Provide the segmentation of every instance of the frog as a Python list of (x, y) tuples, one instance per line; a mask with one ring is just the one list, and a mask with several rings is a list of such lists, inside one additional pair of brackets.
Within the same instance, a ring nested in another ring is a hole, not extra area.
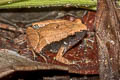
[[(61, 57), (74, 46), (78, 43), (85, 37), (87, 32), (87, 28), (85, 24), (82, 23), (81, 19), (76, 19), (73, 21), (65, 20), (61, 19), (57, 19), (55, 20), (49, 20), (38, 22), (32, 24), (32, 28), (31, 26), (27, 28), (26, 33), (27, 35), (26, 40), (27, 38), (27, 42), (30, 48), (36, 53), (41, 55), (45, 60), (46, 61), (47, 59), (43, 56), (45, 56), (44, 52), (47, 50), (48, 50), (54, 53), (59, 53), (63, 55), (58, 57)], [(67, 64), (69, 64), (68, 62)], [(60, 51), (61, 50), (63, 51)]]

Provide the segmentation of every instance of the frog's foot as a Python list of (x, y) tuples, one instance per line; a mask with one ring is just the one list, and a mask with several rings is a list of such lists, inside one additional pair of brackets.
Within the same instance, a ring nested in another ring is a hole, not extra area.
[(42, 52), (41, 51), (38, 55), (43, 58), (43, 60), (46, 62), (44, 63), (48, 63), (47, 59), (50, 58)]
[(33, 60), (36, 60), (37, 57), (35, 52), (33, 52), (35, 51), (31, 49), (33, 56)]
[(95, 35), (95, 33), (93, 32), (88, 32), (89, 37), (84, 39), (83, 44), (85, 45), (83, 45), (85, 49), (86, 50), (84, 51), (88, 51), (86, 49), (89, 48), (89, 49), (93, 49), (93, 45), (95, 41), (94, 37)]
[(55, 58), (56, 60), (62, 63), (70, 65), (70, 64), (74, 64), (75, 63), (63, 57), (63, 54), (65, 47), (63, 46), (62, 45), (58, 52)]
[[(35, 59), (39, 56), (42, 57), (45, 62), (47, 63), (47, 59), (45, 55), (42, 54), (44, 53), (37, 54), (36, 56), (36, 54), (32, 49), (33, 59), (33, 60), (37, 60)], [(38, 56), (37, 56), (37, 55), (38, 55)]]

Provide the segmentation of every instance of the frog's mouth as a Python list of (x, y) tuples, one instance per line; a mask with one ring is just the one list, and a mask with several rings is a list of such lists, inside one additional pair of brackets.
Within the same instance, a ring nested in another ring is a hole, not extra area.
[(86, 35), (87, 31), (85, 30), (81, 31), (83, 32), (75, 32), (75, 34), (73, 35), (67, 35), (69, 36), (59, 41), (56, 41), (46, 45), (42, 50), (42, 52), (47, 51), (49, 51), (53, 53), (57, 53), (60, 48), (62, 45), (68, 47), (68, 50), (67, 51), (74, 47), (82, 42), (82, 40), (86, 37), (87, 33)]

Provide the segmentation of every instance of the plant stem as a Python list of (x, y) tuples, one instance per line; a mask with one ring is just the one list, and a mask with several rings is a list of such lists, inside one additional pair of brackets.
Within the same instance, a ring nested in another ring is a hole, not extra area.
[[(0, 6), (1, 9), (10, 8), (26, 8), (37, 7), (41, 8), (42, 7), (49, 7), (58, 6), (71, 7), (69, 6), (75, 7), (84, 8), (88, 8), (88, 9), (92, 7), (93, 8), (94, 7), (95, 9), (97, 2), (97, 0), (24, 0), (17, 2), (13, 3), (9, 3), (5, 5), (1, 5)], [(7, 0), (10, 1), (16, 1), (14, 0)], [(1, 4), (1, 1), (0, 3)]]
[(7, 4), (19, 1), (22, 1), (20, 0), (0, 0), (0, 5)]
[[(15, 8), (27, 8), (36, 7), (34, 8), (39, 7), (39, 8), (44, 7), (52, 7), (56, 6), (57, 8), (57, 6), (68, 7), (72, 7), (83, 8), (92, 10), (96, 10), (97, 0), (0, 0), (0, 9), (4, 9)], [(120, 0), (119, 0), (115, 2), (118, 3), (116, 4), (120, 5)]]

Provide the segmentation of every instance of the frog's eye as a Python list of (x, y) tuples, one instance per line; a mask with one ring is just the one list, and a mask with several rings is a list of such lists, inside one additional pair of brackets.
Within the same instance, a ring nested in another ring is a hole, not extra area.
[(40, 27), (39, 28), (38, 24), (36, 24), (32, 26), (34, 29), (39, 29)]

